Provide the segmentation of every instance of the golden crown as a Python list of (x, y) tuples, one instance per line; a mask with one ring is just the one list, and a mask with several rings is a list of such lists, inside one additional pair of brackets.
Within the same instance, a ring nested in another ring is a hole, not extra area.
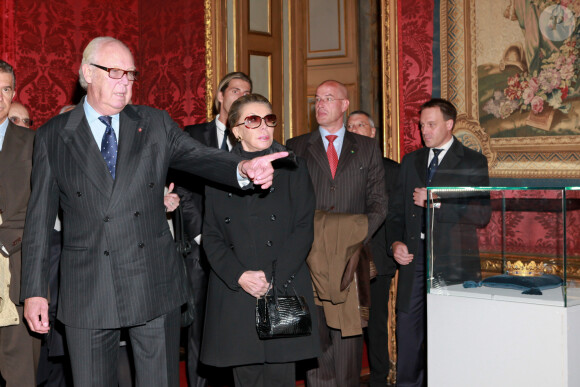
[(536, 276), (540, 276), (544, 274), (545, 264), (538, 264), (537, 265), (535, 261), (531, 261), (527, 263), (523, 263), (523, 262), (519, 260), (514, 263), (508, 261), (506, 266), (507, 270), (507, 274), (518, 276), (530, 276), (534, 277)]

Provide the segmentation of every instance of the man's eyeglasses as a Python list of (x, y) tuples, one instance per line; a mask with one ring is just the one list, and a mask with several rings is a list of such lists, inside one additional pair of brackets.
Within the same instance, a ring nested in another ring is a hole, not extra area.
[(368, 124), (363, 122), (359, 122), (361, 123), (351, 124), (347, 124), (347, 129), (359, 128), (363, 128), (371, 125)]
[(98, 68), (108, 72), (110, 78), (115, 79), (121, 79), (126, 73), (127, 75), (127, 79), (130, 81), (136, 81), (138, 77), (139, 73), (138, 71), (134, 70), (124, 70), (116, 68), (109, 68), (95, 64), (91, 63), (91, 65)]
[(257, 128), (261, 126), (263, 120), (268, 127), (275, 127), (277, 124), (277, 118), (275, 114), (268, 114), (267, 116), (261, 117), (257, 115), (251, 115), (246, 117), (243, 122), (236, 125), (235, 126), (245, 125), (248, 129), (253, 129)]
[(9, 117), (9, 120), (15, 124), (21, 126), (31, 127), (33, 121), (31, 119), (27, 118), (21, 119), (20, 117), (12, 116), (13, 117)]
[(328, 96), (330, 97), (317, 97), (315, 98), (315, 102), (318, 104), (323, 102), (326, 103), (331, 103), (335, 101), (340, 101), (345, 99), (341, 98), (336, 98), (332, 97)]

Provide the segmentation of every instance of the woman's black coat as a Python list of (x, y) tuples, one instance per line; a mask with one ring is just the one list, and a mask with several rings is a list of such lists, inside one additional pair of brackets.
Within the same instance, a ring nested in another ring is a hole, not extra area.
[[(315, 195), (305, 161), (298, 158), (297, 165), (285, 159), (274, 162), (275, 172), (272, 186), (269, 190), (256, 189), (242, 190), (206, 187), (206, 208), (203, 232), (203, 245), (211, 266), (201, 354), (202, 362), (215, 366), (233, 366), (249, 364), (290, 362), (320, 356), (320, 347), (310, 274), (305, 261), (313, 241), (313, 219), (315, 208)], [(295, 274), (293, 283), (297, 293), (306, 298), (312, 315), (313, 333), (306, 337), (259, 340), (255, 325), (255, 313), (256, 299), (244, 291), (237, 282), (240, 277), (247, 270), (263, 270), (270, 283), (273, 260), (277, 260), (276, 279), (281, 291), (283, 283)], [(285, 150), (280, 144), (274, 143), (275, 151)]]

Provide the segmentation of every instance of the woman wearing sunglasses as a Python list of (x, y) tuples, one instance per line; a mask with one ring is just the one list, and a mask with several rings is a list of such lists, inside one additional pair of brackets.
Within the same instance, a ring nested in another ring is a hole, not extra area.
[[(305, 261), (313, 240), (313, 219), (315, 208), (315, 196), (305, 161), (291, 153), (289, 157), (274, 162), (275, 173), (272, 186), (266, 190), (258, 188), (243, 190), (221, 187), (207, 187), (206, 192), (206, 205), (203, 232), (203, 245), (211, 267), (201, 355), (202, 362), (216, 367), (232, 367), (236, 386), (295, 386), (295, 362), (302, 359), (314, 358), (320, 355), (320, 350), (316, 314), (312, 313), (312, 334), (307, 336), (261, 340), (257, 337), (255, 313), (256, 299), (267, 294), (271, 279), (272, 263), (276, 259), (276, 281), (279, 294), (284, 294), (283, 285), (291, 280), (288, 292), (304, 296), (311, 311), (315, 310), (310, 275)], [(231, 151), (247, 159), (284, 150), (284, 146), (272, 140), (277, 119), (268, 100), (259, 94), (250, 94), (237, 99), (230, 108), (227, 124), (239, 143)]]

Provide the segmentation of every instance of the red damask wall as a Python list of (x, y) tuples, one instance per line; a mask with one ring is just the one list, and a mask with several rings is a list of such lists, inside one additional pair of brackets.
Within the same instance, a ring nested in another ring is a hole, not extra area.
[(419, 117), (418, 113), (421, 104), (430, 99), (432, 91), (433, 53), (433, 18), (434, 4), (433, 0), (416, 0), (410, 1), (398, 0), (399, 40), (399, 70), (400, 120), (400, 143), (401, 157), (423, 146), (418, 125)]
[(154, 0), (0, 0), (2, 20), (0, 26), (1, 58), (14, 65), (17, 81), (17, 100), (30, 107), (35, 129), (58, 113), (62, 106), (78, 102), (83, 93), (78, 84), (78, 71), (84, 47), (93, 38), (99, 36), (113, 36), (125, 42), (134, 53), (136, 64), (141, 74), (140, 80), (134, 86), (133, 103), (144, 104), (167, 110), (180, 125), (186, 125), (206, 120), (205, 96), (204, 0), (176, 0), (169, 2), (161, 2)]

